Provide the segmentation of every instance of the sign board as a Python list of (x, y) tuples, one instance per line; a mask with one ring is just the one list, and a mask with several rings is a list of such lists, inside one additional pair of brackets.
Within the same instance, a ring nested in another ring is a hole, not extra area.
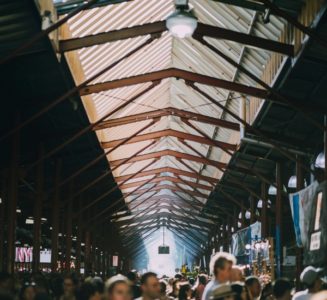
[(158, 254), (168, 254), (170, 253), (170, 249), (169, 246), (159, 246), (158, 249)]

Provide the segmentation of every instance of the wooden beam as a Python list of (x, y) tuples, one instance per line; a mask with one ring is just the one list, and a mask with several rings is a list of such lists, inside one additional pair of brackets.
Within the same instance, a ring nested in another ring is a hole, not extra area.
[[(192, 187), (198, 188), (210, 191), (212, 190), (212, 187), (210, 186), (205, 185), (190, 181), (183, 181), (180, 179), (175, 177), (167, 176), (161, 176), (163, 177), (158, 177), (153, 180), (152, 182), (156, 182), (169, 181), (171, 182), (184, 184), (189, 186)], [(131, 183), (127, 183), (120, 186), (120, 189), (126, 189), (139, 186), (139, 185), (144, 183), (148, 180), (142, 180), (140, 181), (136, 181)]]
[(88, 95), (93, 93), (97, 93), (109, 90), (123, 87), (133, 85), (161, 80), (167, 78), (173, 77), (183, 79), (189, 82), (198, 83), (210, 86), (212, 86), (232, 91), (237, 92), (241, 94), (249, 95), (258, 98), (265, 99), (269, 97), (269, 93), (265, 90), (225, 80), (191, 72), (175, 68), (170, 68), (168, 69), (162, 70), (148, 73), (105, 82), (101, 83), (92, 84), (82, 88), (79, 90), (80, 96)]
[[(134, 158), (130, 159), (128, 163), (139, 162), (137, 161), (142, 161), (154, 158), (160, 158), (164, 156), (172, 156), (176, 158), (184, 159), (192, 161), (221, 168), (227, 168), (227, 164), (221, 162), (215, 161), (192, 155), (172, 150), (161, 150), (163, 151), (154, 152), (146, 154), (135, 156)], [(110, 161), (110, 167), (114, 167), (124, 161), (126, 159), (117, 159), (119, 160), (114, 160)]]
[[(179, 175), (197, 179), (203, 181), (209, 182), (215, 184), (217, 184), (219, 180), (218, 179), (202, 175), (197, 173), (185, 171), (183, 170), (170, 167), (161, 167), (163, 168), (159, 168), (140, 172), (133, 177), (134, 179), (151, 175), (154, 175), (162, 173), (172, 173), (176, 175)], [(119, 176), (115, 177), (115, 180), (117, 183), (125, 180), (129, 178), (132, 174), (127, 174), (129, 175)]]
[(249, 46), (279, 53), (289, 56), (294, 56), (294, 46), (290, 44), (286, 44), (254, 36), (244, 33), (234, 31), (202, 23), (198, 23), (197, 29), (194, 34), (196, 35), (204, 36), (212, 38), (228, 40), (240, 43)]
[[(136, 143), (153, 139), (156, 139), (164, 137), (174, 137), (179, 139), (183, 139), (191, 141), (224, 149), (235, 151), (237, 147), (237, 145), (210, 139), (207, 137), (203, 137), (171, 129), (167, 129), (159, 131), (153, 132), (138, 135), (128, 140), (125, 144), (129, 144)], [(124, 139), (120, 139), (101, 143), (102, 147), (106, 149), (115, 147), (123, 142), (126, 139), (122, 138)]]
[(103, 44), (136, 37), (141, 36), (152, 34), (156, 34), (161, 33), (167, 30), (166, 28), (165, 21), (160, 21), (141, 25), (133, 26), (135, 27), (124, 28), (117, 30), (90, 35), (84, 37), (61, 40), (59, 46), (61, 52), (71, 51), (86, 47)]
[(114, 119), (107, 120), (102, 122), (93, 128), (94, 130), (98, 130), (120, 126), (134, 123), (148, 120), (150, 119), (162, 117), (171, 115), (176, 116), (193, 121), (199, 122), (216, 126), (229, 129), (236, 131), (239, 131), (240, 129), (239, 123), (232, 122), (204, 115), (175, 108), (170, 107), (166, 108), (157, 110), (128, 116)]
[[(93, 35), (89, 35), (84, 37), (61, 40), (59, 46), (61, 52), (71, 51), (86, 47), (128, 39), (146, 35), (151, 35), (160, 34), (166, 31), (167, 29), (164, 21), (159, 21), (157, 22), (149, 23), (132, 27), (119, 29), (114, 31), (104, 32)], [(243, 44), (257, 48), (275, 52), (290, 56), (294, 56), (294, 49), (293, 45), (283, 43), (255, 36), (219, 27), (201, 23), (199, 23), (194, 34), (219, 39), (227, 40)]]
[[(162, 185), (159, 185), (150, 190), (153, 191), (157, 191), (161, 190), (166, 189), (173, 191), (183, 192), (183, 194), (185, 190), (180, 188), (179, 187), (166, 184)], [(208, 195), (195, 191), (187, 190), (189, 194), (196, 197), (205, 198), (205, 199), (208, 198)], [(133, 192), (129, 193), (135, 195), (144, 193), (145, 189), (140, 189), (140, 190)]]

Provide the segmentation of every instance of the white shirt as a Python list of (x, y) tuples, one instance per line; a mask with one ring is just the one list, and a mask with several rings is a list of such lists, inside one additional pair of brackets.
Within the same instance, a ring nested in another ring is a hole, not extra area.
[(306, 290), (295, 293), (292, 299), (293, 300), (310, 300), (310, 299), (312, 295), (311, 292), (310, 294), (307, 288)]
[(202, 298), (201, 300), (210, 300), (211, 293), (218, 287), (220, 286), (218, 285), (222, 285), (215, 279), (212, 279), (206, 286), (203, 293)]

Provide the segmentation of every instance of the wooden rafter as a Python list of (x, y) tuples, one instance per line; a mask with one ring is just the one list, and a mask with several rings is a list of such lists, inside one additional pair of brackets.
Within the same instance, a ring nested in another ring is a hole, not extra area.
[[(162, 184), (164, 185), (158, 185), (151, 189), (151, 191), (159, 191), (165, 189), (170, 190), (176, 192), (180, 192), (184, 193), (186, 190), (179, 187), (166, 184)], [(209, 196), (198, 191), (195, 191), (187, 190), (188, 194), (194, 196), (194, 197), (198, 197), (206, 199)], [(144, 191), (147, 189), (141, 189), (134, 192), (131, 192), (130, 195), (136, 195), (144, 193)]]
[(264, 99), (269, 98), (269, 94), (266, 90), (245, 85), (225, 80), (191, 72), (175, 68), (170, 68), (168, 69), (162, 70), (115, 80), (89, 85), (81, 89), (80, 90), (80, 96), (83, 96), (91, 94), (132, 85), (140, 84), (149, 82), (153, 82), (167, 78), (180, 78), (186, 81), (194, 83), (198, 83), (206, 85), (224, 89), (259, 98)]
[[(224, 149), (235, 151), (237, 147), (237, 145), (210, 139), (207, 137), (203, 137), (171, 129), (164, 129), (166, 130), (157, 131), (138, 135), (130, 139), (124, 144), (131, 144), (164, 137), (174, 137), (179, 139), (183, 139), (191, 141), (198, 143), (212, 146)], [(125, 138), (101, 143), (102, 147), (106, 149), (115, 147), (121, 143)]]
[[(138, 178), (147, 176), (152, 175), (154, 175), (162, 173), (171, 173), (197, 179), (208, 182), (216, 184), (218, 181), (218, 179), (202, 175), (197, 173), (186, 171), (180, 169), (168, 167), (161, 167), (163, 168), (159, 168), (145, 171), (141, 172), (137, 172), (139, 173), (132, 177), (134, 178)], [(129, 178), (132, 174), (127, 174), (129, 175), (119, 176), (115, 177), (116, 182), (120, 182), (125, 180)]]
[[(164, 20), (158, 22), (154, 22), (122, 29), (90, 35), (84, 37), (68, 39), (60, 41), (60, 51), (63, 52), (75, 50), (86, 47), (132, 38), (152, 34), (161, 34), (167, 30)], [(294, 53), (294, 49), (293, 45), (283, 43), (235, 31), (215, 26), (199, 23), (194, 34), (209, 37), (211, 38), (227, 40), (243, 44), (257, 48), (292, 56)]]
[[(175, 177), (169, 176), (161, 176), (163, 177), (158, 177), (153, 180), (152, 182), (157, 182), (168, 181), (176, 183), (179, 183), (187, 185), (191, 187), (198, 188), (210, 191), (212, 190), (212, 187), (210, 186), (205, 185), (190, 181), (183, 181), (180, 179)], [(120, 186), (121, 189), (126, 189), (139, 186), (139, 185), (144, 183), (148, 180), (142, 180), (140, 181), (136, 181), (131, 183), (127, 183)]]
[[(139, 155), (134, 157), (127, 162), (130, 163), (156, 158), (160, 158), (164, 156), (173, 156), (173, 157), (192, 161), (208, 165), (214, 166), (218, 168), (226, 168), (227, 164), (220, 162), (208, 159), (204, 159), (204, 158), (193, 155), (172, 150), (161, 150), (163, 151), (154, 152), (146, 154)], [(121, 164), (121, 163), (125, 161), (125, 159), (117, 159), (119, 160), (114, 160), (110, 161), (111, 168), (112, 167), (114, 167)]]
[(155, 118), (167, 116), (171, 115), (176, 116), (187, 119), (190, 121), (194, 121), (212, 125), (233, 130), (238, 132), (240, 129), (239, 123), (224, 120), (200, 114), (179, 109), (171, 107), (167, 108), (128, 116), (104, 121), (100, 124), (94, 127), (94, 130), (99, 130), (124, 125), (130, 124)]

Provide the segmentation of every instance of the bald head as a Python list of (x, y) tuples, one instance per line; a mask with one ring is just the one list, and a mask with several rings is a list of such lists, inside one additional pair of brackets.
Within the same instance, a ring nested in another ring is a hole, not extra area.
[(233, 266), (231, 270), (230, 279), (231, 282), (238, 282), (236, 281), (244, 282), (243, 270), (238, 266)]

